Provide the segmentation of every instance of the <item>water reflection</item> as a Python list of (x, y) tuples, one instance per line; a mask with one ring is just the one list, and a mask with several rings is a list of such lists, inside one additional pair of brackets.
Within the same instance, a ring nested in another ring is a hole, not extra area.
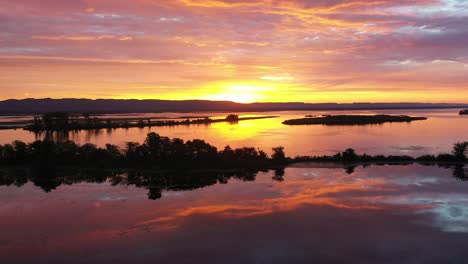
[[(140, 171), (133, 171), (97, 169), (59, 169), (47, 167), (35, 168), (25, 169), (13, 168), (4, 170), (0, 170), (0, 186), (8, 186), (13, 185), (17, 187), (21, 187), (29, 181), (47, 193), (53, 191), (62, 184), (67, 185), (82, 183), (107, 183), (112, 186), (123, 185), (149, 189), (148, 198), (152, 200), (162, 198), (161, 191), (185, 191), (197, 189), (216, 184), (227, 184), (231, 178), (248, 182), (255, 181), (258, 171), (247, 170), (237, 171)], [(279, 169), (275, 171), (274, 180), (283, 181), (284, 169)]]
[(84, 136), (86, 142), (92, 142), (94, 138), (98, 138), (105, 134), (106, 136), (111, 137), (115, 129), (95, 129), (97, 130), (92, 130), (76, 131), (72, 130), (56, 131), (43, 131), (33, 132), (34, 134), (35, 140), (49, 140), (57, 142), (64, 142), (68, 140), (80, 139), (81, 136)]
[[(12, 185), (20, 187), (28, 183), (29, 181), (47, 193), (58, 188), (61, 184), (70, 185), (80, 183), (108, 183), (112, 186), (123, 185), (127, 186), (132, 185), (139, 188), (145, 188), (149, 190), (148, 197), (153, 200), (161, 198), (162, 191), (187, 191), (205, 187), (217, 184), (228, 184), (231, 179), (235, 179), (247, 182), (254, 182), (259, 171), (251, 170), (214, 170), (188, 171), (184, 170), (166, 171), (115, 170), (107, 169), (82, 169), (42, 167), (34, 167), (30, 168), (18, 168), (0, 169), (0, 186), (8, 186)], [(464, 165), (459, 164), (455, 165), (440, 166), (452, 171), (452, 176), (457, 179), (463, 181), (468, 181), (468, 170)], [(270, 172), (272, 175), (271, 179), (277, 182), (281, 182), (285, 181), (286, 168), (276, 168)], [(344, 167), (344, 173), (348, 175), (353, 175), (358, 167), (357, 165), (353, 165)], [(305, 163), (303, 164), (298, 164), (298, 167), (304, 166), (323, 167), (329, 164), (321, 164)], [(364, 164), (361, 168), (368, 168), (371, 166), (396, 166), (394, 165), (374, 165)], [(415, 166), (408, 164), (401, 164), (398, 166)]]
[(468, 172), (463, 165), (455, 165), (453, 169), (453, 175), (454, 177), (463, 181), (468, 181)]
[[(321, 168), (303, 165), (266, 172), (196, 172), (180, 173), (139, 171), (61, 170), (53, 172), (12, 169), (1, 171), (0, 205), (0, 256), (5, 263), (147, 263), (149, 258), (152, 262), (193, 263), (389, 263), (458, 263), (466, 257), (468, 232), (468, 184), (453, 177), (466, 178), (467, 167), (446, 168), (420, 165), (398, 166), (375, 166), (348, 168)], [(46, 183), (42, 182), (45, 178), (56, 179)]]

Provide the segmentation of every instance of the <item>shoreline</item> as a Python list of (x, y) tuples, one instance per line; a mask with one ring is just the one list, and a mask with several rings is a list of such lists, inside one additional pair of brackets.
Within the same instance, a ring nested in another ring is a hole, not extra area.
[[(335, 169), (346, 169), (350, 167), (387, 166), (404, 166), (417, 165), (433, 167), (434, 166), (445, 168), (450, 168), (456, 166), (468, 166), (468, 161), (452, 162), (426, 162), (422, 161), (406, 162), (361, 162), (351, 163), (333, 162), (311, 161), (298, 161), (279, 165), (261, 167), (250, 166), (236, 167), (208, 167), (204, 168), (198, 167), (162, 168), (157, 167), (135, 166), (113, 166), (108, 167), (78, 166), (64, 165), (49, 167), (47, 168), (56, 169), (68, 169), (73, 170), (77, 169), (90, 170), (118, 170), (125, 171), (156, 172), (160, 173), (169, 172), (221, 172), (258, 171), (268, 171), (280, 169), (295, 168), (312, 168)], [(16, 164), (10, 165), (0, 164), (0, 170), (5, 169), (29, 169), (40, 168), (31, 164)]]

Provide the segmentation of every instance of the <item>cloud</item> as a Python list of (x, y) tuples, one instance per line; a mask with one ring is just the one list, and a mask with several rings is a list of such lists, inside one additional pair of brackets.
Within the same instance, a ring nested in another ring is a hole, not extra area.
[[(304, 91), (327, 91), (334, 89), (362, 91), (369, 90), (387, 92), (426, 91), (428, 71), (433, 72), (428, 79), (437, 79), (430, 89), (447, 92), (452, 98), (459, 97), (459, 89), (467, 84), (466, 72), (468, 61), (468, 26), (467, 4), (461, 1), (424, 0), (370, 1), (344, 0), (320, 1), (304, 0), (286, 1), (282, 0), (246, 1), (209, 0), (197, 1), (190, 0), (168, 1), (137, 0), (130, 2), (122, 0), (45, 0), (40, 2), (31, 0), (3, 0), (0, 9), (0, 56), (11, 61), (14, 57), (23, 60), (27, 57), (44, 58), (67, 58), (68, 62), (80, 63), (84, 60), (105, 61), (175, 61), (196, 67), (200, 65), (215, 65), (219, 68), (218, 83), (227, 79), (242, 82), (257, 80), (268, 82), (291, 82)], [(164, 76), (193, 75), (194, 68), (182, 67), (177, 71), (156, 73)], [(183, 85), (192, 85), (194, 90), (213, 81), (197, 78), (196, 82)], [(34, 73), (35, 69), (24, 69), (37, 76), (37, 82), (49, 76)], [(23, 94), (32, 87), (18, 87), (18, 98)], [(432, 63), (435, 61), (452, 61), (452, 65)], [(302, 99), (304, 94), (296, 93), (295, 98)], [(365, 101), (373, 98), (369, 93), (367, 98), (361, 97)], [(253, 65), (265, 67), (252, 70)], [(69, 83), (78, 81), (70, 78)], [(31, 58), (31, 63), (39, 62)], [(97, 70), (89, 68), (90, 73)], [(9, 87), (14, 84), (2, 84)]]

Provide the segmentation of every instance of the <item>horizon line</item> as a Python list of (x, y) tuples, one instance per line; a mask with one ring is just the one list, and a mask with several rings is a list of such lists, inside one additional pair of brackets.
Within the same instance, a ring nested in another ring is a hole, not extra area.
[(12, 98), (0, 100), (0, 103), (10, 101), (40, 100), (78, 100), (101, 101), (105, 100), (114, 101), (160, 101), (183, 102), (197, 101), (212, 102), (221, 102), (237, 104), (243, 105), (258, 104), (318, 104), (316, 105), (325, 104), (336, 104), (340, 105), (353, 104), (429, 104), (433, 105), (437, 104), (454, 105), (468, 105), (468, 101), (467, 103), (456, 102), (458, 103), (440, 102), (380, 102), (348, 102), (350, 103), (342, 102), (309, 102), (291, 101), (273, 102), (275, 101), (257, 102), (259, 101), (246, 103), (244, 102), (238, 102), (226, 100), (220, 100), (198, 99), (183, 99), (181, 100), (165, 99), (147, 98), (149, 99), (127, 98), (85, 98), (73, 97), (51, 98), (52, 97), (35, 98), (29, 97), (31, 98)]

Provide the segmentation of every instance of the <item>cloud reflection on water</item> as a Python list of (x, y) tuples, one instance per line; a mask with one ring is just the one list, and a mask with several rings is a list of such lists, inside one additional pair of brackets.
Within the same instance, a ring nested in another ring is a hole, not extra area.
[[(103, 262), (118, 254), (124, 260), (134, 259), (132, 253), (141, 250), (158, 260), (182, 260), (190, 255), (196, 260), (213, 249), (235, 260), (254, 263), (257, 259), (249, 253), (264, 254), (260, 262), (272, 260), (280, 246), (283, 257), (296, 258), (300, 255), (298, 263), (305, 263), (309, 260), (334, 260), (339, 263), (338, 255), (334, 255), (331, 242), (351, 257), (368, 261), (374, 257), (389, 259), (404, 256), (404, 248), (416, 250), (423, 246), (446, 247), (436, 258), (430, 259), (431, 251), (416, 251), (414, 257), (432, 263), (462, 254), (460, 242), (465, 240), (468, 232), (468, 204), (467, 183), (453, 178), (451, 169), (412, 165), (408, 166), (384, 166), (358, 167), (353, 174), (345, 174), (342, 168), (320, 168), (302, 167), (286, 168), (283, 182), (272, 181), (275, 172), (259, 173), (254, 181), (246, 182), (232, 177), (227, 184), (217, 184), (189, 191), (163, 191), (161, 200), (147, 200), (146, 191), (134, 186), (87, 183), (64, 185), (46, 194), (30, 184), (19, 187), (1, 187), (0, 225), (3, 239), (0, 255), (3, 259), (26, 259), (34, 254), (49, 260), (67, 260), (73, 263), (82, 263), (81, 251), (89, 250), (95, 254), (99, 252), (107, 254)], [(316, 249), (326, 255), (320, 255), (311, 248)], [(52, 258), (52, 252), (62, 252)], [(77, 259), (65, 258), (64, 253)], [(241, 250), (234, 253), (233, 246)]]

